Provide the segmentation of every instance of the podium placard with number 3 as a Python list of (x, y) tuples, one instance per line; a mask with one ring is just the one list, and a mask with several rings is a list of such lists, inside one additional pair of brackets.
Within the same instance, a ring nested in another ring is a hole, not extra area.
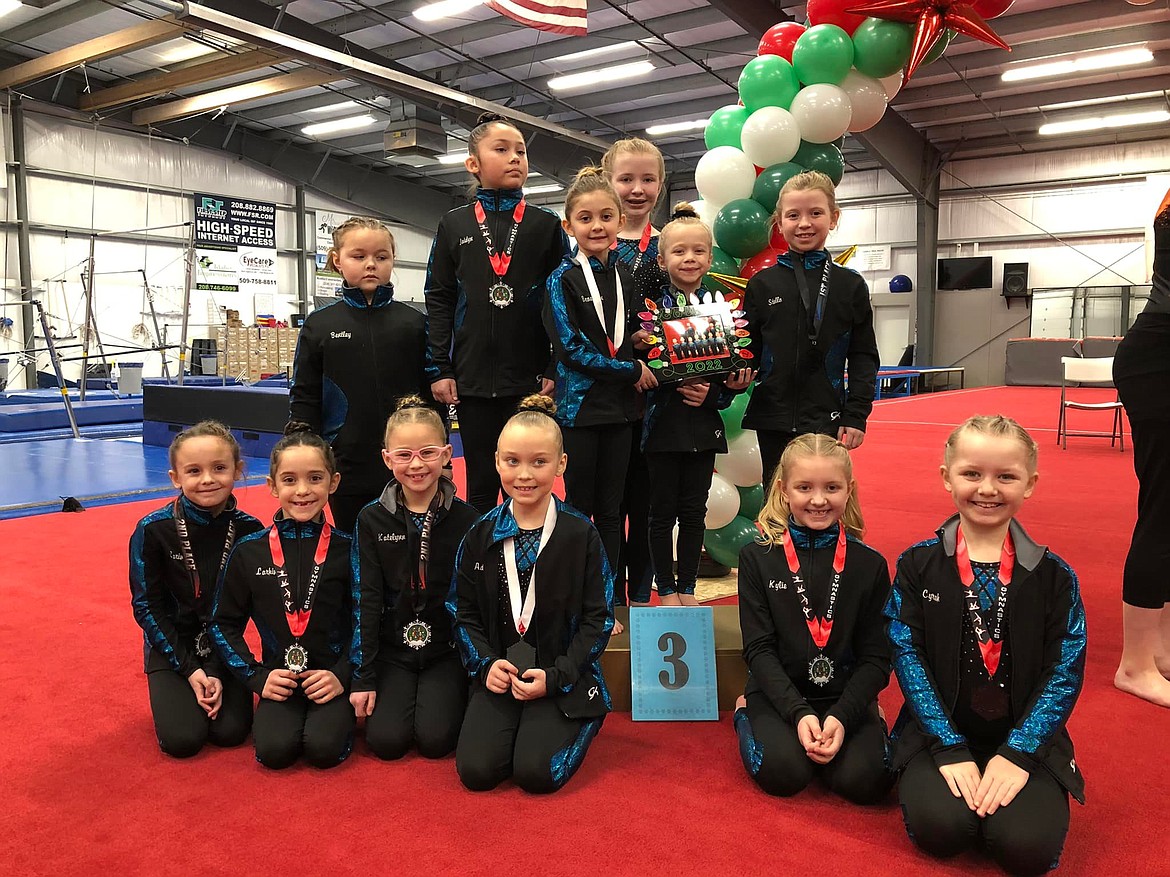
[(632, 608), (630, 612), (630, 638), (632, 717), (634, 721), (673, 721), (718, 720), (718, 709), (713, 610), (709, 607), (656, 607), (652, 608)]

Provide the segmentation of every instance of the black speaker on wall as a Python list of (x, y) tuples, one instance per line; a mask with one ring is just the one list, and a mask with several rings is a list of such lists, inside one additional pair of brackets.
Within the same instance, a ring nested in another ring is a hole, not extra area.
[(1003, 270), (1002, 293), (1005, 298), (1025, 298), (1030, 296), (1028, 281), (1029, 263), (1005, 263)]

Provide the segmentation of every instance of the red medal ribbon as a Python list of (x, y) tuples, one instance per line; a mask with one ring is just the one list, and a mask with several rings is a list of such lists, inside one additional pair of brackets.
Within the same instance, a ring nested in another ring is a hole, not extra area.
[[(648, 221), (638, 245), (639, 254), (631, 268), (631, 272), (635, 272), (639, 269), (653, 235), (653, 228), (652, 223)], [(612, 250), (616, 249), (618, 245), (618, 241), (616, 239), (610, 248)]]
[(505, 276), (509, 268), (512, 257), (512, 251), (517, 235), (520, 224), (526, 209), (526, 201), (522, 197), (513, 211), (513, 223), (505, 249), (499, 253), (493, 252), (493, 246), (490, 233), (486, 223), (486, 213), (480, 201), (476, 200), (474, 207), (474, 213), (487, 247), (488, 255), (491, 266), (497, 277), (501, 279)]
[(975, 590), (975, 576), (961, 524), (957, 530), (955, 555), (959, 576), (964, 588), (964, 596), (967, 608), (989, 678), (994, 676), (998, 668), (1002, 651), (1001, 630), (1006, 608), (1008, 587), (1012, 578), (1015, 560), (1015, 550), (1010, 531), (1006, 534), (1000, 556), (998, 576), (1000, 586), (996, 601), (996, 624), (994, 632), (985, 626), (979, 608), (978, 596)]
[(314, 553), (314, 568), (312, 572), (303, 606), (294, 609), (287, 573), (284, 567), (285, 560), (277, 525), (271, 526), (269, 538), (270, 551), (284, 594), (287, 624), (294, 638), (302, 636), (307, 628), (312, 612), (312, 606), (320, 573), (328, 552), (331, 536), (331, 529), (327, 521), (322, 527)]
[(800, 574), (800, 565), (790, 532), (786, 534), (783, 542), (786, 558), (810, 633), (815, 644), (822, 650), (827, 646), (832, 630), (834, 608), (845, 563), (847, 547), (847, 535), (844, 526), (838, 523), (839, 533), (833, 560), (834, 577), (831, 584), (828, 604), (823, 618), (814, 617), (806, 594), (804, 581)]

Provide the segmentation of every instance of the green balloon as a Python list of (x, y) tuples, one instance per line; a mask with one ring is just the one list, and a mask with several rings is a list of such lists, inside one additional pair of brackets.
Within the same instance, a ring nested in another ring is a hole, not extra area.
[(806, 169), (818, 171), (828, 176), (835, 185), (839, 185), (843, 176), (845, 167), (843, 157), (840, 150), (832, 144), (819, 144), (803, 141), (792, 161)]
[(753, 187), (752, 198), (764, 207), (770, 213), (774, 212), (781, 188), (792, 177), (800, 173), (804, 170), (803, 166), (794, 162), (782, 162), (768, 167), (758, 176)]
[(926, 66), (941, 58), (944, 53), (957, 32), (948, 28), (943, 30), (930, 50), (925, 57), (920, 66)]
[(879, 79), (893, 74), (903, 67), (909, 59), (912, 47), (912, 26), (905, 23), (872, 18), (866, 19), (853, 34), (854, 55), (853, 64), (863, 74)]
[(729, 408), (723, 409), (719, 412), (724, 424), (726, 439), (733, 439), (743, 432), (742, 419), (750, 397), (742, 392), (735, 395)]
[[(738, 276), (738, 262), (717, 246), (712, 248), (712, 265), (709, 272), (733, 276)], [(729, 289), (726, 285), (712, 277), (705, 275), (701, 284), (707, 289), (711, 291), (725, 292)]]
[(739, 95), (746, 109), (749, 113), (766, 106), (776, 106), (787, 110), (800, 88), (800, 84), (791, 64), (785, 59), (775, 55), (763, 55), (752, 59), (741, 72), (738, 82)]
[(719, 146), (731, 146), (737, 149), (741, 148), (741, 131), (751, 112), (745, 107), (737, 105), (723, 107), (715, 111), (711, 116), (705, 128), (704, 135), (705, 144), (708, 149), (713, 149)]
[(802, 33), (795, 44), (792, 55), (792, 66), (800, 82), (807, 84), (839, 84), (854, 64), (854, 44), (845, 30), (833, 24), (818, 24)]
[(751, 487), (737, 487), (740, 497), (740, 515), (746, 518), (756, 519), (765, 499), (765, 492), (762, 484), (758, 484)]
[(717, 530), (706, 530), (704, 538), (704, 546), (710, 556), (718, 562), (730, 567), (738, 567), (740, 549), (756, 539), (759, 532), (752, 521), (742, 516), (736, 516), (731, 523)]
[(756, 254), (767, 246), (770, 236), (769, 219), (771, 214), (756, 201), (751, 199), (738, 199), (728, 203), (719, 212), (714, 222), (713, 231), (716, 244), (729, 255), (738, 259), (747, 258)]

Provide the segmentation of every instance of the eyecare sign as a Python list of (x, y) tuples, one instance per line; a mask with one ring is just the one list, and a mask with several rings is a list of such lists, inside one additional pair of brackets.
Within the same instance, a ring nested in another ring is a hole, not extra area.
[(195, 229), (196, 289), (220, 292), (272, 293), (277, 287), (276, 204), (214, 195), (196, 193), (194, 197)]

